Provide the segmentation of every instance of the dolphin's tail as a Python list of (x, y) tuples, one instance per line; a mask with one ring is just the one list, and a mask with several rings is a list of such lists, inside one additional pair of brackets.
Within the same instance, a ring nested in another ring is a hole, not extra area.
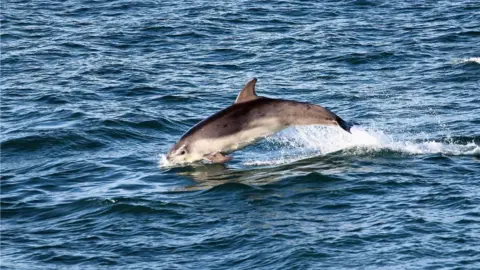
[(350, 123), (345, 121), (339, 117), (337, 116), (335, 120), (341, 128), (350, 133), (352, 132), (350, 130), (353, 125), (353, 124)]

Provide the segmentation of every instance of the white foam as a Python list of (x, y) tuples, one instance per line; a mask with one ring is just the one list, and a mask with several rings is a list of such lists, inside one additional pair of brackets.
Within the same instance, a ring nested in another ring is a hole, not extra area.
[(453, 62), (457, 64), (469, 63), (473, 63), (480, 64), (480, 57), (472, 57), (468, 58), (466, 58), (459, 60)]
[(159, 154), (158, 166), (161, 168), (166, 169), (170, 168), (181, 167), (187, 165), (193, 165), (193, 166), (202, 164), (206, 163), (210, 163), (208, 161), (202, 160), (195, 163), (177, 163), (169, 161), (166, 154)]
[(159, 159), (158, 163), (159, 167), (163, 168), (167, 168), (175, 166), (175, 164), (174, 164), (169, 161), (168, 162), (167, 155), (165, 154), (159, 154)]
[(347, 150), (344, 154), (351, 155), (363, 155), (384, 150), (399, 152), (413, 155), (441, 153), (447, 155), (469, 155), (478, 156), (480, 153), (480, 146), (473, 142), (466, 144), (460, 144), (440, 142), (428, 140), (424, 141), (417, 141), (401, 140), (388, 135), (381, 131), (354, 126), (351, 130), (352, 134), (347, 133), (337, 128), (312, 126), (293, 128), (267, 139), (271, 143), (278, 145), (284, 149), (290, 149), (290, 151), (282, 151), (271, 160), (269, 156), (264, 159), (250, 160), (244, 163), (244, 165), (278, 165), (316, 156), (324, 155), (338, 151)]

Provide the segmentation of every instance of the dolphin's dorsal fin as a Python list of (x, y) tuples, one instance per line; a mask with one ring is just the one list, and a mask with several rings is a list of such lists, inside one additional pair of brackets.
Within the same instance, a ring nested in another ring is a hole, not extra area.
[(235, 101), (235, 104), (238, 103), (249, 101), (253, 100), (258, 98), (255, 91), (255, 85), (258, 79), (254, 78), (248, 82), (240, 92)]

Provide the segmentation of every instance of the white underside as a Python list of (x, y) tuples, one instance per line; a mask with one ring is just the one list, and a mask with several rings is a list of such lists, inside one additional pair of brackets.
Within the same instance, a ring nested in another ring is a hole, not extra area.
[(198, 140), (192, 145), (197, 155), (202, 155), (218, 152), (229, 153), (243, 148), (283, 129), (284, 128), (276, 118), (272, 118), (270, 119), (265, 119), (256, 121), (252, 123), (250, 128), (231, 135), (222, 137)]

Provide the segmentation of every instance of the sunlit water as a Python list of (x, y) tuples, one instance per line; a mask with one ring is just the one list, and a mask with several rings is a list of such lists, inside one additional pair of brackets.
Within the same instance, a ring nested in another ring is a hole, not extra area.
[[(315, 3), (300, 1), (229, 2), (109, 1), (1, 1), (1, 9), (1, 265), (1, 269), (435, 269), (480, 269), (480, 94), (480, 6), (477, 1), (417, 2), (330, 1)], [(204, 118), (233, 103), (238, 92), (251, 77), (258, 77), (257, 91), (260, 95), (315, 103), (325, 106), (346, 120), (356, 123), (351, 134), (335, 127), (292, 127), (235, 153), (228, 164), (193, 164), (186, 166), (170, 166), (165, 159), (166, 152), (185, 131)]]

